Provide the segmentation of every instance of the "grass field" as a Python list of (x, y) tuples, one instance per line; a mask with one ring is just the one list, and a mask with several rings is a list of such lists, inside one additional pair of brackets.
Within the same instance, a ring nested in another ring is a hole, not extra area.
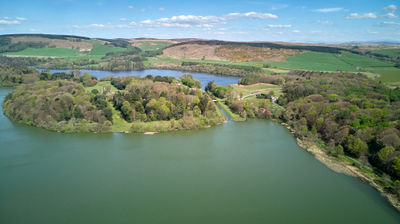
[(383, 81), (381, 82), (387, 83), (396, 82), (396, 83), (400, 82), (400, 69), (394, 68), (387, 68), (389, 69), (384, 69), (374, 70), (372, 71), (380, 75), (379, 76), (377, 79), (379, 81)]
[(6, 54), (12, 55), (31, 56), (53, 57), (74, 57), (78, 56), (78, 50), (76, 49), (62, 48), (28, 48), (24, 50), (17, 52), (11, 52)]
[(260, 94), (262, 93), (267, 94), (271, 91), (273, 91), (275, 96), (280, 96), (282, 93), (281, 89), (282, 90), (281, 86), (264, 83), (256, 83), (258, 84), (248, 85), (238, 85), (236, 84), (228, 86), (232, 88), (233, 88), (233, 92), (235, 92), (239, 95), (243, 96), (245, 98), (253, 96), (255, 97), (255, 94)]
[(80, 53), (78, 49), (62, 48), (28, 48), (22, 51), (16, 52), (10, 52), (5, 54), (10, 55), (27, 56), (42, 57), (56, 57), (68, 59), (100, 59), (108, 53), (113, 52), (118, 52), (125, 51), (128, 49), (117, 47), (111, 47), (104, 45), (98, 40), (92, 40), (93, 47), (87, 55)]
[(171, 42), (163, 41), (137, 41), (136, 44), (139, 48), (145, 51), (150, 51), (163, 49), (173, 44)]
[(306, 53), (297, 54), (291, 57), (289, 57), (283, 62), (273, 62), (269, 63), (270, 65), (285, 69), (299, 69), (321, 71), (334, 71), (338, 70), (347, 71), (351, 71), (355, 72), (363, 69), (367, 70), (368, 69), (388, 68), (393, 67), (393, 63), (387, 62), (382, 61), (370, 58), (366, 56), (349, 53), (337, 54), (324, 53), (314, 52), (304, 52)]
[(395, 57), (400, 57), (400, 48), (394, 48), (390, 49), (385, 49), (375, 50), (371, 52), (374, 53), (375, 53), (383, 55), (390, 57), (397, 58)]
[(89, 55), (94, 56), (104, 56), (108, 53), (115, 52), (119, 52), (127, 50), (128, 49), (117, 47), (110, 47), (106, 45), (103, 45), (100, 41), (96, 40), (92, 40), (93, 46), (92, 50), (89, 53)]

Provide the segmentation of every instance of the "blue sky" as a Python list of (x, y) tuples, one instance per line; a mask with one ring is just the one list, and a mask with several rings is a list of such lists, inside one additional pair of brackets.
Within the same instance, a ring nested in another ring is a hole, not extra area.
[(240, 1), (214, 0), (180, 1), (156, 0), (138, 1), (116, 0), (111, 1), (101, 0), (94, 1), (72, 0), (12, 0), (1, 3), (0, 12), (0, 34), (23, 33), (42, 33), (79, 35), (91, 37), (116, 38), (150, 37), (161, 38), (199, 38), (246, 41), (278, 41), (301, 42), (328, 42), (369, 41), (400, 41), (400, 5), (398, 0), (324, 0), (308, 0), (266, 1), (256, 0)]

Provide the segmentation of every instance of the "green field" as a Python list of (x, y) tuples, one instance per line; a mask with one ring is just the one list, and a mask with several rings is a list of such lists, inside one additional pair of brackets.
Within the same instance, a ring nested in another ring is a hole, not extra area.
[(101, 43), (100, 41), (94, 40), (90, 42), (94, 43), (93, 44), (93, 47), (91, 51), (89, 53), (90, 56), (104, 56), (108, 53), (117, 52), (119, 52), (127, 50), (128, 49), (117, 47), (110, 47)]
[(144, 51), (151, 51), (163, 49), (171, 45), (172, 45), (172, 43), (164, 41), (137, 41), (136, 43), (137, 47), (138, 47)]
[(334, 71), (339, 70), (356, 72), (364, 69), (366, 70), (371, 69), (388, 68), (393, 67), (393, 63), (377, 60), (366, 56), (349, 53), (336, 54), (313, 52), (304, 52), (306, 53), (297, 54), (293, 56), (289, 57), (283, 62), (273, 62), (269, 63), (270, 65), (285, 69), (299, 69), (321, 71)]
[(399, 83), (400, 81), (400, 69), (392, 68), (388, 68), (390, 69), (384, 69), (374, 70), (375, 73), (379, 74), (379, 77), (376, 79), (385, 83)]
[(101, 93), (103, 92), (104, 88), (104, 87), (109, 86), (110, 86), (110, 91), (113, 93), (118, 91), (118, 89), (112, 85), (110, 81), (102, 81), (98, 82), (95, 86), (89, 87), (85, 87), (86, 91), (90, 92), (94, 89), (96, 89)]
[(108, 53), (113, 52), (117, 52), (126, 51), (126, 48), (115, 47), (111, 47), (104, 44), (97, 40), (92, 40), (93, 47), (89, 53), (80, 53), (78, 49), (62, 48), (28, 48), (22, 51), (16, 52), (10, 52), (5, 54), (10, 55), (31, 56), (52, 57), (58, 57), (68, 59), (100, 59)]
[(390, 49), (385, 49), (375, 50), (371, 52), (374, 53), (384, 55), (390, 57), (397, 58), (395, 57), (400, 57), (400, 48), (394, 48)]
[(74, 57), (78, 56), (78, 50), (76, 49), (62, 48), (28, 48), (24, 50), (17, 52), (11, 52), (6, 54), (13, 55), (30, 56), (34, 56), (53, 57)]
[(276, 85), (264, 83), (256, 83), (258, 84), (248, 85), (231, 85), (229, 86), (236, 94), (241, 95), (245, 98), (248, 98), (245, 96), (252, 97), (249, 95), (256, 96), (253, 94), (260, 94), (262, 93), (267, 94), (271, 91), (273, 91), (275, 96), (279, 96), (283, 93), (281, 92), (282, 88), (283, 87)]

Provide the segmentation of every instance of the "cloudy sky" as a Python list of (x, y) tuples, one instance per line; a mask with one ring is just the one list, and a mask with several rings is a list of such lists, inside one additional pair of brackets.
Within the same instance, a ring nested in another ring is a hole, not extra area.
[(364, 41), (400, 41), (400, 2), (396, 0), (292, 0), (282, 1), (250, 0), (246, 1), (222, 0), (199, 0), (193, 1), (171, 0), (154, 0), (140, 1), (114, 0), (110, 1), (104, 0), (85, 1), (81, 0), (8, 0), (1, 3), (0, 12), (0, 34), (23, 33), (43, 33), (81, 35), (91, 37), (115, 38), (122, 37), (126, 38), (141, 37), (170, 38), (199, 38), (250, 41), (330, 42)]

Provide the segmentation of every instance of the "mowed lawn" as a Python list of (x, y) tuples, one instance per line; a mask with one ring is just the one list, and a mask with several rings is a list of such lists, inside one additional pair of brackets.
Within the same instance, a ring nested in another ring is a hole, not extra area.
[(349, 53), (335, 54), (330, 53), (310, 52), (305, 52), (289, 57), (283, 62), (271, 62), (270, 64), (279, 68), (288, 69), (299, 69), (319, 71), (334, 71), (338, 70), (355, 72), (361, 69), (369, 69), (388, 68), (393, 67), (393, 63), (377, 60), (366, 56)]
[(54, 57), (74, 57), (78, 56), (78, 50), (76, 49), (62, 48), (28, 48), (24, 50), (17, 52), (10, 52), (6, 54), (10, 55), (14, 55), (31, 56), (42, 56), (47, 57), (45, 56)]

